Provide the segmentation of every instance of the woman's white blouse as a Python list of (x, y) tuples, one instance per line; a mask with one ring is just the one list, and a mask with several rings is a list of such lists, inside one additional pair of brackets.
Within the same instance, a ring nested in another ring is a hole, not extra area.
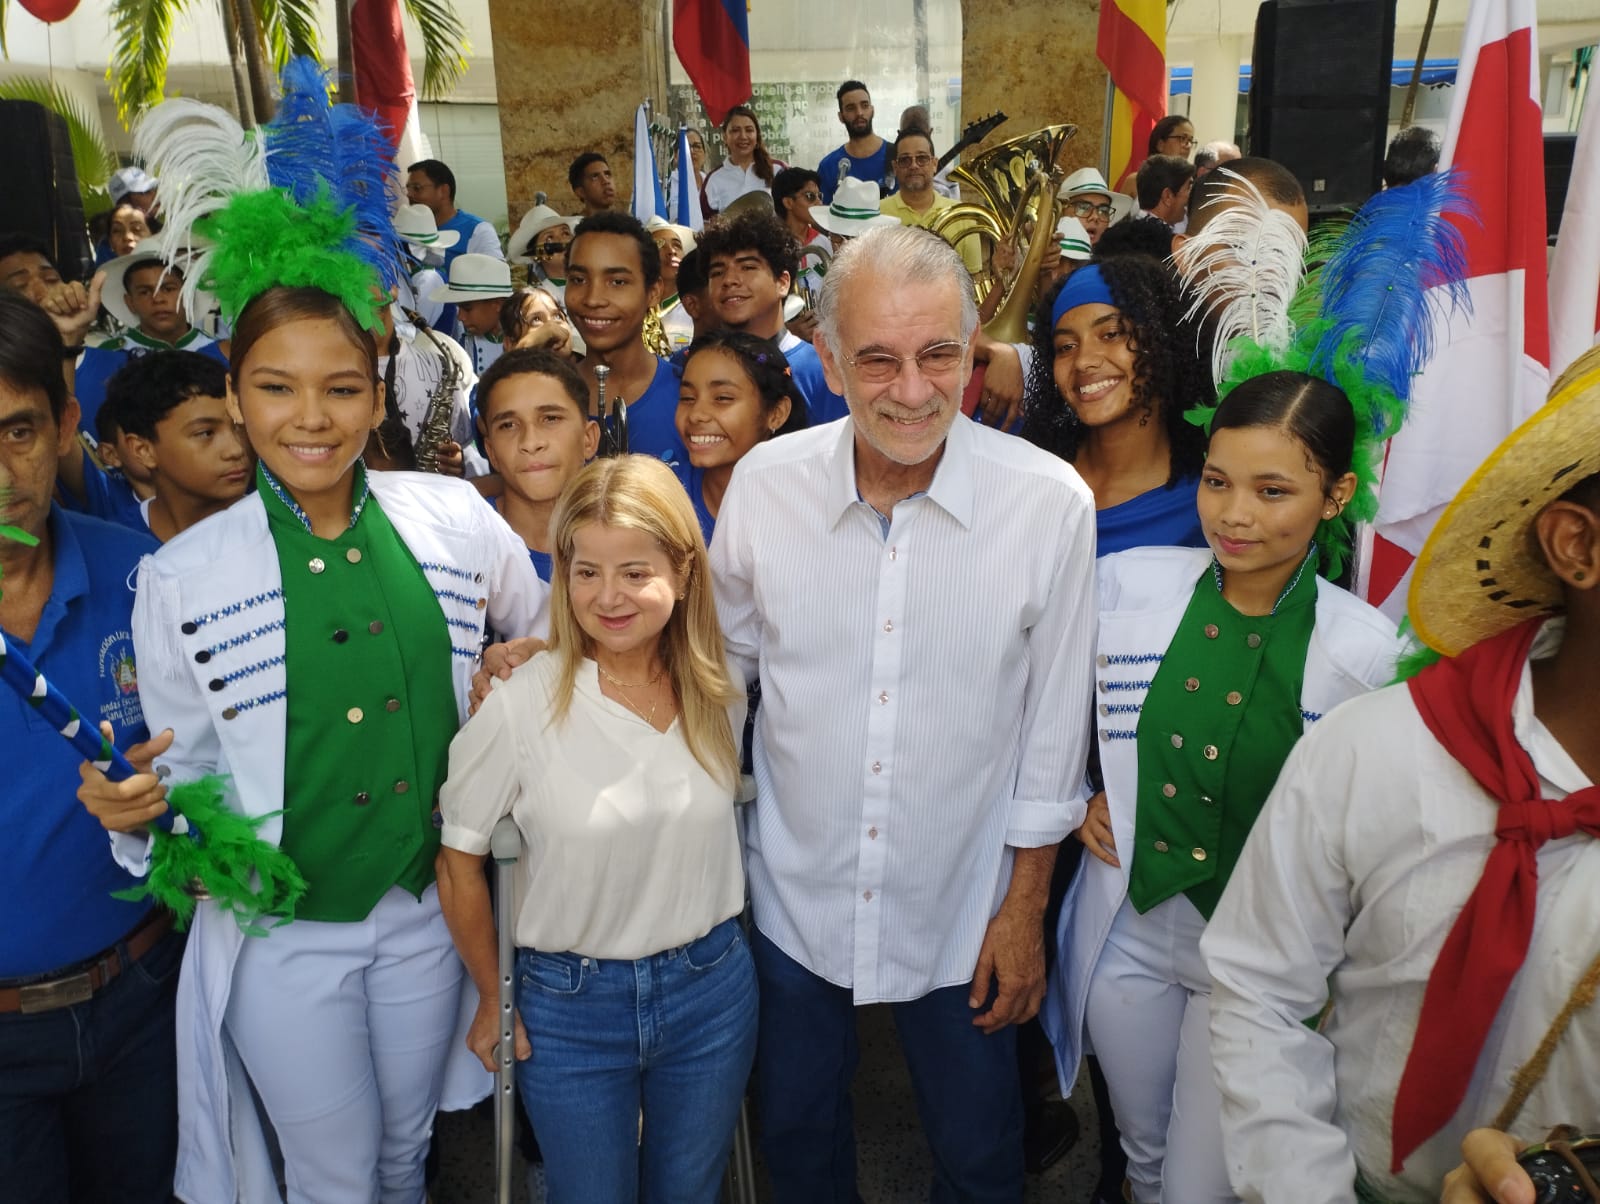
[[(759, 176), (754, 162), (742, 168), (730, 161), (726, 161), (706, 178), (705, 187), (706, 200), (712, 210), (719, 212), (742, 196), (752, 192), (770, 192), (770, 185)], [(780, 165), (774, 161), (773, 168), (774, 173), (780, 169)]]
[[(496, 821), (510, 813), (523, 836), (517, 870), (515, 937), (519, 947), (613, 959), (634, 960), (691, 942), (744, 908), (744, 884), (733, 792), (710, 776), (690, 752), (677, 720), (664, 734), (601, 692), (595, 661), (581, 662), (570, 710), (561, 721), (552, 721), (553, 693), (561, 665), (557, 653), (542, 651), (500, 683), (451, 743), (448, 778), (440, 794), (443, 845), (471, 854), (487, 854)], [(742, 733), (745, 706), (743, 698), (728, 711), (736, 736)]]

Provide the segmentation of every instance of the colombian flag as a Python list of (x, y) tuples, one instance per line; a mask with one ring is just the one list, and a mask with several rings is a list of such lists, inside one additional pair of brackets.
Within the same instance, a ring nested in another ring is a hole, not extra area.
[(1114, 188), (1122, 189), (1144, 159), (1150, 131), (1166, 111), (1168, 83), (1165, 56), (1165, 0), (1101, 0), (1096, 56), (1107, 68), (1114, 86), (1107, 178)]
[(710, 120), (720, 127), (730, 108), (747, 100), (752, 95), (746, 0), (673, 0), (673, 45), (680, 62), (697, 90)]

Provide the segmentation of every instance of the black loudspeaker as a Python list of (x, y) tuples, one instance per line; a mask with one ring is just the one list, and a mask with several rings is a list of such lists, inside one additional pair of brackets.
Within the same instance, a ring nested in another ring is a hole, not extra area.
[(9, 196), (6, 216), (0, 220), (0, 229), (32, 235), (50, 248), (65, 278), (87, 280), (93, 269), (93, 257), (88, 237), (66, 122), (62, 117), (31, 101), (0, 100), (0, 161), (10, 165), (9, 173), (15, 184)]
[(1544, 134), (1544, 163), (1547, 217), (1547, 232), (1550, 243), (1554, 243), (1559, 231), (1574, 162), (1577, 133)]
[(1394, 0), (1267, 0), (1259, 10), (1254, 44), (1249, 108), (1251, 154), (1271, 158), (1292, 170), (1302, 183), (1313, 215), (1361, 206), (1380, 186), (1387, 131), (1393, 52)]

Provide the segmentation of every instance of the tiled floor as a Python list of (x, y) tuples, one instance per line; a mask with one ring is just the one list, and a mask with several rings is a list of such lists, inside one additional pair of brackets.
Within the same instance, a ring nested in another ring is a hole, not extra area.
[[(863, 1056), (854, 1095), (858, 1129), (859, 1186), (865, 1204), (921, 1204), (927, 1199), (931, 1162), (917, 1122), (909, 1081), (895, 1038), (892, 1020), (887, 1007), (866, 1007), (858, 1013)], [(441, 1116), (439, 1124), (442, 1164), (433, 1204), (493, 1204), (492, 1124), (486, 1112)], [(1087, 1200), (1093, 1185), (1097, 1148), (1092, 1107), (1082, 1086), (1071, 1101), (1084, 1130), (1072, 1152), (1043, 1176), (1028, 1177), (1027, 1204), (1076, 1204)], [(540, 1204), (528, 1199), (525, 1171), (519, 1160), (514, 1178), (516, 1204)]]

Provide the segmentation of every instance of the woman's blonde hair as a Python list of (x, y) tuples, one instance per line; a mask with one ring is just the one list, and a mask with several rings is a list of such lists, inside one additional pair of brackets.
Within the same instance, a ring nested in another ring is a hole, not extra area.
[(660, 637), (662, 657), (679, 701), (684, 738), (692, 754), (712, 777), (733, 788), (739, 774), (739, 745), (729, 723), (727, 709), (741, 694), (728, 675), (722, 634), (715, 607), (706, 548), (694, 510), (680, 482), (663, 462), (640, 454), (592, 461), (569, 482), (552, 515), (551, 614), (549, 648), (562, 659), (554, 700), (554, 718), (559, 722), (569, 710), (579, 669), (591, 643), (578, 623), (570, 598), (570, 576), (576, 530), (589, 523), (644, 532), (664, 550), (684, 589)]

